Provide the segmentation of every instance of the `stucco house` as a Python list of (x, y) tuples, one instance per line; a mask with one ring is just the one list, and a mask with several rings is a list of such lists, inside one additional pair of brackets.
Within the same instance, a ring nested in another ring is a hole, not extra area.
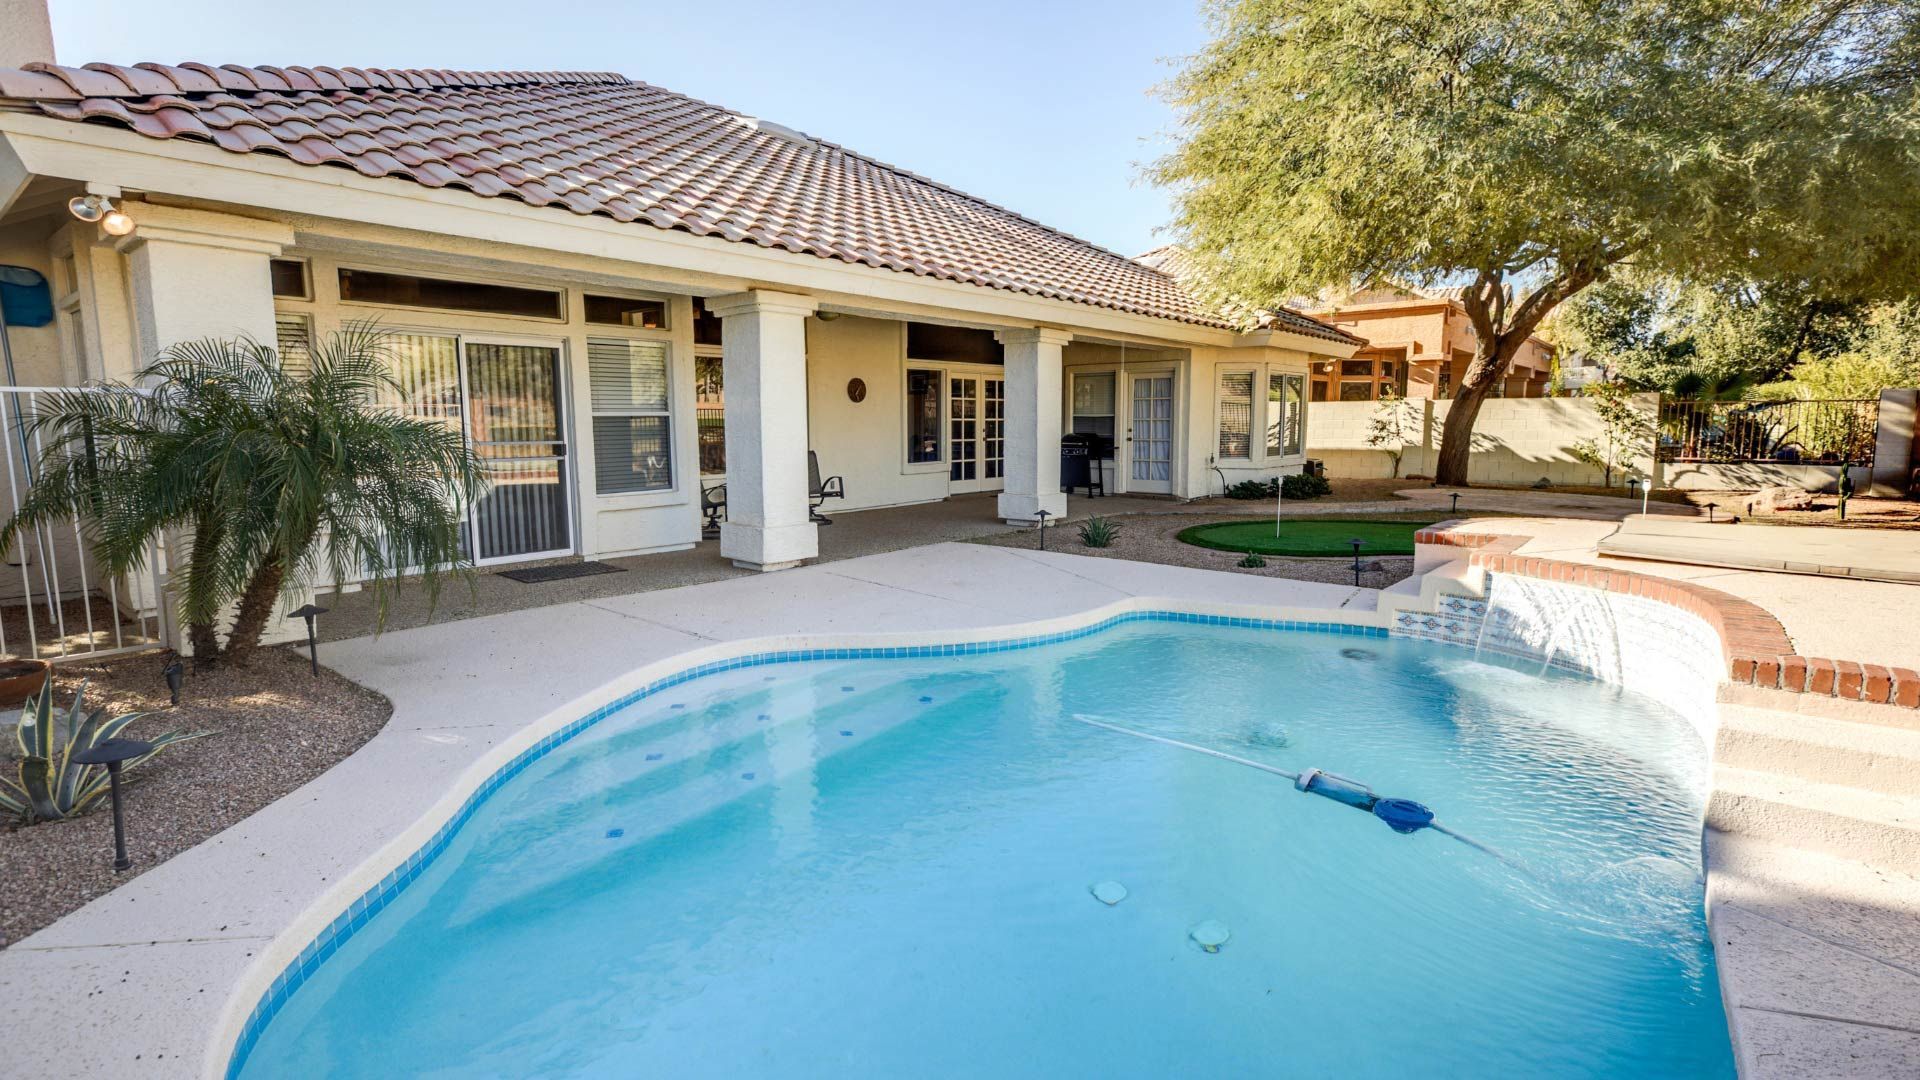
[(933, 181), (799, 131), (611, 74), (30, 63), (0, 71), (0, 263), (45, 278), (51, 320), (8, 328), (16, 383), (54, 385), (126, 376), (171, 342), (249, 334), (297, 364), (308, 344), (347, 321), (373, 319), (396, 332), (397, 407), (460, 425), (489, 463), (494, 488), (472, 515), (472, 552), (481, 563), (571, 555), (616, 556), (685, 548), (702, 540), (702, 487), (728, 486), (720, 553), (743, 566), (777, 570), (816, 556), (807, 455), (846, 480), (843, 510), (933, 502), (964, 492), (998, 492), (981, 510), (1018, 523), (1065, 512), (1058, 448), (1063, 431), (1095, 432), (1114, 441), (1107, 491), (1196, 497), (1228, 480), (1298, 471), (1304, 464), (1308, 372), (1352, 358), (1363, 339), (1297, 312), (1278, 309), (1247, 333), (1200, 306), (1169, 275)]
[[(1347, 359), (1317, 361), (1309, 393), (1314, 401), (1376, 401), (1385, 394), (1404, 398), (1450, 400), (1475, 352), (1477, 337), (1456, 289), (1420, 289), (1394, 282), (1377, 282), (1338, 299), (1305, 306), (1320, 319), (1368, 340), (1368, 345)], [(1502, 382), (1496, 385), (1495, 396), (1518, 398), (1547, 396), (1555, 348), (1537, 334), (1522, 345)]]

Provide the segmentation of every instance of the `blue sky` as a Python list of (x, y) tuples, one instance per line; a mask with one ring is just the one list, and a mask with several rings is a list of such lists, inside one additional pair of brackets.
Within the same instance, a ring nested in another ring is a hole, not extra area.
[(494, 0), (336, 0), (316, 6), (186, 0), (137, 5), (118, 0), (50, 0), (59, 57), (65, 63), (142, 61), (491, 69), (611, 70), (803, 130), (949, 184), (1130, 256), (1161, 243), (1153, 231), (1169, 218), (1165, 195), (1139, 178), (1139, 166), (1162, 153), (1173, 115), (1148, 92), (1172, 72), (1162, 61), (1190, 54), (1204, 42), (1204, 24), (1193, 0), (1098, 2), (808, 3), (743, 0), (714, 4), (511, 3)]

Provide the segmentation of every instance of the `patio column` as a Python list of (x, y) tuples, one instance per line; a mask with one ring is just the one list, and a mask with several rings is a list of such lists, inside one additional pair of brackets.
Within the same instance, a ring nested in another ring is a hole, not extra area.
[[(173, 345), (209, 338), (231, 339), (243, 337), (271, 346), (277, 341), (270, 262), (295, 240), (290, 225), (239, 216), (125, 200), (119, 206), (136, 222), (133, 232), (118, 238), (102, 236), (125, 260), (127, 288), (133, 316), (131, 349), (101, 346), (102, 371), (107, 378), (127, 379)], [(261, 641), (270, 644), (304, 639), (304, 624), (285, 615), (313, 597), (309, 588), (279, 599)], [(134, 575), (132, 602), (159, 607), (169, 643), (185, 654), (192, 650), (177, 622), (177, 610), (148, 593), (150, 575)], [(222, 628), (231, 622), (232, 608), (214, 620)]]
[(743, 568), (767, 571), (789, 568), (818, 555), (817, 528), (808, 515), (808, 421), (805, 320), (818, 306), (811, 297), (760, 290), (707, 299), (707, 309), (722, 320), (727, 476), (727, 520), (721, 528), (721, 554)]
[(1048, 327), (997, 332), (996, 337), (1005, 347), (1005, 487), (998, 499), (998, 513), (1010, 524), (1035, 524), (1041, 509), (1057, 520), (1066, 513), (1066, 495), (1061, 492), (1059, 446), (1062, 430), (1063, 346), (1073, 339), (1070, 333)]
[(108, 377), (126, 377), (170, 346), (198, 339), (247, 337), (271, 346), (276, 340), (270, 262), (295, 240), (292, 228), (281, 223), (130, 201), (122, 208), (137, 223), (133, 232), (114, 241), (114, 247), (126, 260), (134, 316), (137, 357), (104, 357)]

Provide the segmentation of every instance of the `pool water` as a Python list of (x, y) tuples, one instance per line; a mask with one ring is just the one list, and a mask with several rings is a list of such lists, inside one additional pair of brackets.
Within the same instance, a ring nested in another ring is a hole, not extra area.
[[(320, 966), (266, 1028), (243, 1066), (244, 1077), (743, 1076), (792, 1077), (1732, 1076), (1733, 1067), (1703, 915), (1698, 855), (1706, 752), (1686, 722), (1645, 697), (1423, 641), (1133, 622), (1070, 642), (974, 656), (753, 666), (691, 681), (640, 701), (552, 751), (491, 797), (421, 877)], [(1408, 834), (1250, 767), (1072, 721), (1078, 714), (1292, 770), (1315, 765), (1432, 807), (1442, 823), (1505, 855), (1507, 863), (1433, 831)], [(1228, 939), (1208, 953), (1190, 935), (1207, 922)], [(1110, 907), (1090, 891), (1107, 881), (1127, 892)]]

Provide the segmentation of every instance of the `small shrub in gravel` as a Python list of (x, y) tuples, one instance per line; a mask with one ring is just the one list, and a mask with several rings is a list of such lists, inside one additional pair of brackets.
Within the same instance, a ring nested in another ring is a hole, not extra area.
[(1090, 518), (1079, 526), (1079, 536), (1086, 547), (1100, 548), (1110, 547), (1117, 538), (1120, 527), (1118, 523), (1107, 517), (1096, 516)]
[(1243, 568), (1263, 568), (1267, 566), (1267, 560), (1259, 553), (1249, 552), (1235, 564)]

